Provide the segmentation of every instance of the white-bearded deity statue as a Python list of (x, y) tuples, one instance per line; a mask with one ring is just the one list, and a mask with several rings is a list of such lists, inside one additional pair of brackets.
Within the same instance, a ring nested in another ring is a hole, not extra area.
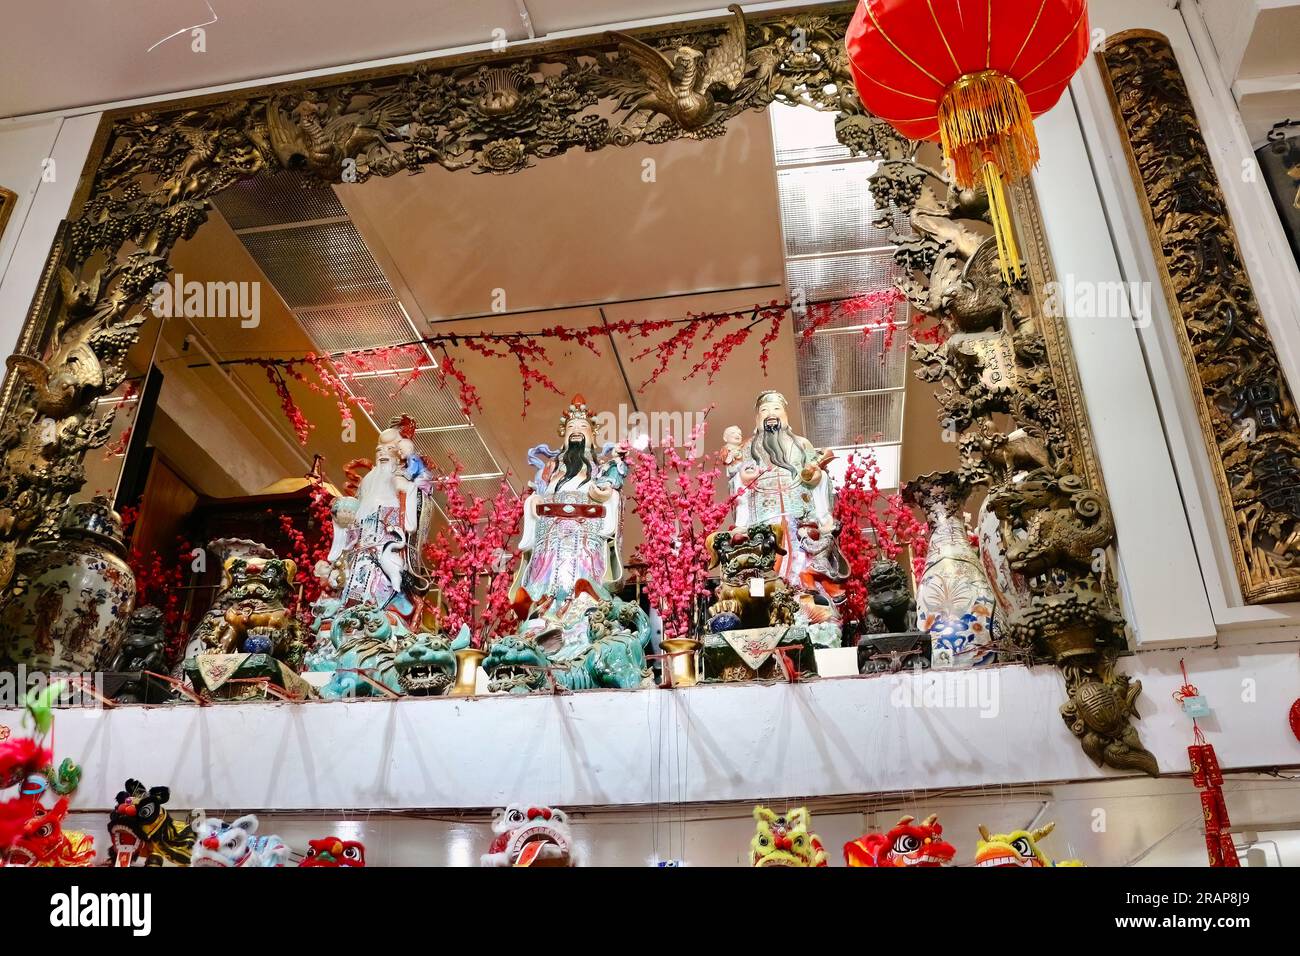
[(525, 500), (522, 532), (518, 547), (523, 557), (512, 587), (512, 601), (525, 635), (536, 636), (559, 629), (563, 644), (549, 656), (556, 661), (571, 660), (589, 648), (587, 610), (598, 601), (608, 600), (623, 574), (621, 559), (621, 491), (627, 472), (624, 449), (611, 445), (597, 450), (593, 418), (583, 398), (576, 395), (559, 422), (560, 449), (541, 444), (529, 450), (529, 462), (538, 469), (529, 497)]
[(754, 428), (747, 444), (738, 426), (729, 427), (724, 434), (728, 478), (733, 492), (737, 494), (734, 526), (740, 532), (765, 523), (781, 530), (785, 554), (778, 556), (777, 573), (800, 597), (799, 623), (806, 625), (816, 646), (838, 647), (840, 638), (839, 606), (848, 567), (838, 548), (833, 507), (834, 488), (826, 467), (833, 455), (814, 447), (808, 439), (795, 433), (789, 423), (787, 399), (778, 391), (763, 391), (756, 400)]
[(432, 500), (434, 476), (414, 446), (415, 423), (405, 416), (380, 433), (373, 466), (361, 479), (355, 498), (338, 498), (334, 503), (334, 534), (329, 555), (316, 569), (334, 598), (333, 613), (357, 604), (369, 604), (398, 616), (407, 624), (416, 624), (421, 598), (428, 584), (420, 553), (427, 536), (434, 508)]

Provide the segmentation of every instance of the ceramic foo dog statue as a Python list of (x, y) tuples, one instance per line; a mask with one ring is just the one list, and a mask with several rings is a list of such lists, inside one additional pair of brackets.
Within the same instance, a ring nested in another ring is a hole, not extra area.
[(246, 700), (266, 697), (268, 682), (295, 696), (311, 696), (311, 687), (297, 675), (307, 650), (302, 628), (289, 609), (297, 566), (292, 560), (277, 558), (259, 545), (260, 550), (231, 556), (224, 561), (222, 586), (211, 607), (195, 629), (191, 645), (196, 652), (185, 661), (185, 673), (196, 691), (217, 701)]
[(489, 688), (492, 692), (520, 694), (549, 689), (573, 691), (607, 688), (628, 688), (652, 686), (653, 680), (644, 654), (650, 642), (651, 626), (648, 616), (639, 605), (615, 597), (589, 606), (586, 613), (588, 644), (578, 656), (568, 659), (556, 657), (563, 647), (563, 633), (556, 627), (535, 638), (520, 634), (498, 638), (491, 646), (482, 666), (490, 674)]
[(759, 523), (745, 530), (721, 531), (710, 536), (706, 545), (719, 577), (715, 601), (711, 606), (703, 652), (705, 678), (732, 681), (780, 679), (784, 674), (775, 648), (787, 646), (801, 673), (817, 673), (807, 626), (796, 623), (800, 610), (798, 595), (777, 573), (778, 560), (785, 555), (783, 527)]

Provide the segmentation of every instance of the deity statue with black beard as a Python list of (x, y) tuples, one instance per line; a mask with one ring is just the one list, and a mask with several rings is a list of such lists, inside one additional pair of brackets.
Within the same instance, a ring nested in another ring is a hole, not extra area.
[(586, 611), (596, 603), (610, 599), (610, 589), (623, 575), (620, 553), (621, 488), (627, 472), (624, 449), (611, 446), (597, 449), (593, 417), (581, 395), (575, 397), (560, 420), (559, 433), (562, 443), (558, 450), (542, 444), (529, 450), (529, 462), (539, 469), (525, 504), (521, 537), (518, 547), (523, 557), (512, 588), (512, 602), (527, 635), (537, 636), (558, 630), (563, 640), (558, 650), (549, 655), (558, 662), (580, 656), (590, 644)]
[(806, 626), (816, 646), (839, 647), (840, 621), (838, 606), (843, 600), (842, 583), (847, 575), (847, 565), (836, 544), (836, 525), (832, 512), (834, 490), (826, 466), (833, 456), (814, 447), (808, 439), (795, 433), (789, 423), (787, 399), (778, 391), (763, 391), (756, 400), (754, 429), (747, 444), (736, 425), (725, 432), (727, 472), (732, 491), (737, 494), (734, 527), (741, 532), (760, 524), (783, 529), (784, 553), (778, 557), (777, 575), (798, 594), (800, 607), (797, 623)]

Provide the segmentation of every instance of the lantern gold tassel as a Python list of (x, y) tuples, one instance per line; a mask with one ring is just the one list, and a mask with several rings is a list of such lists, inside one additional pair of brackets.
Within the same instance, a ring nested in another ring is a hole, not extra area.
[(940, 104), (938, 116), (941, 140), (958, 188), (976, 188), (982, 179), (988, 194), (991, 217), (997, 238), (1004, 280), (1019, 279), (1021, 275), (1019, 252), (1005, 186), (1006, 179), (1015, 181), (1029, 175), (1038, 162), (1040, 154), (1031, 111), (1024, 93), (1015, 79), (1001, 72), (990, 70), (963, 76), (948, 90)]
[(988, 195), (991, 220), (997, 241), (1002, 280), (1009, 285), (1022, 278), (1021, 259), (1012, 214), (1005, 190), (1002, 173), (992, 161), (984, 164), (985, 187)]

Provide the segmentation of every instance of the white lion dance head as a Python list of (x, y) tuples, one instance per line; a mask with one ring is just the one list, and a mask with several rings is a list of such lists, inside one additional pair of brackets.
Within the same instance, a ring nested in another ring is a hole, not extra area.
[(258, 820), (254, 815), (243, 816), (228, 824), (222, 819), (206, 817), (199, 810), (194, 816), (193, 827), (196, 839), (191, 858), (191, 866), (232, 868), (243, 867), (284, 867), (289, 855), (289, 849), (281, 838), (273, 835), (257, 836)]
[(493, 830), (497, 834), (488, 853), (481, 856), (481, 865), (485, 867), (530, 866), (566, 867), (577, 865), (567, 815), (561, 809), (513, 804), (493, 812)]

